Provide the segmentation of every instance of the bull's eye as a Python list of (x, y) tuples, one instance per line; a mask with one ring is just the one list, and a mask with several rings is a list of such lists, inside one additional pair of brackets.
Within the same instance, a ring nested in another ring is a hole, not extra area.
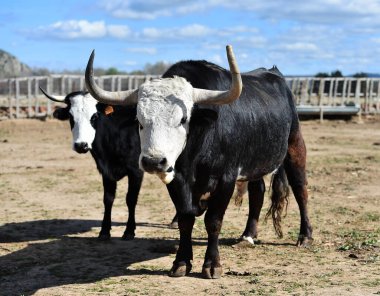
[(90, 120), (90, 122), (93, 128), (96, 128), (96, 124), (97, 120), (99, 117), (99, 113), (97, 112), (93, 114)]
[(187, 119), (186, 115), (185, 117), (182, 118), (180, 124), (182, 125), (186, 123)]

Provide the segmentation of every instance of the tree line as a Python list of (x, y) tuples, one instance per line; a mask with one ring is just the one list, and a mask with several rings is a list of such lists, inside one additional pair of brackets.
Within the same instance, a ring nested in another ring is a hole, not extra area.
[[(94, 76), (111, 75), (162, 75), (172, 64), (161, 61), (152, 64), (151, 63), (147, 63), (142, 70), (136, 70), (128, 72), (120, 70), (114, 67), (106, 68), (94, 68)], [(85, 71), (80, 69), (74, 70), (65, 70), (57, 72), (53, 72), (46, 68), (32, 68), (32, 75), (39, 76), (47, 76), (51, 74), (58, 74), (79, 75), (83, 75)]]
[[(322, 78), (333, 77), (344, 77), (343, 73), (339, 70), (334, 70), (329, 73), (327, 72), (318, 72), (314, 77)], [(354, 74), (353, 73), (352, 77), (357, 78), (364, 78), (368, 77), (368, 74), (364, 72), (358, 72)]]

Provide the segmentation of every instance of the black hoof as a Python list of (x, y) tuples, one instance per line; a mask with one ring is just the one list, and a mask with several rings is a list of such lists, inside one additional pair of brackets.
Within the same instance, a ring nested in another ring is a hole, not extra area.
[(181, 277), (185, 276), (189, 274), (192, 268), (192, 265), (189, 263), (182, 262), (180, 263), (173, 263), (173, 265), (170, 271), (169, 272), (169, 276), (172, 277)]
[(125, 232), (122, 237), (121, 239), (124, 240), (133, 240), (135, 236), (135, 234), (133, 233), (127, 233)]
[(214, 266), (216, 267), (210, 266), (203, 266), (202, 270), (202, 274), (203, 278), (208, 279), (218, 279), (222, 276), (223, 272), (223, 271), (221, 266)]
[(101, 241), (106, 241), (110, 240), (111, 236), (109, 233), (103, 234), (105, 233), (100, 233), (98, 237), (98, 240)]
[(298, 240), (296, 246), (299, 247), (307, 247), (311, 245), (313, 241), (313, 238), (312, 237), (308, 237), (304, 235), (299, 235)]

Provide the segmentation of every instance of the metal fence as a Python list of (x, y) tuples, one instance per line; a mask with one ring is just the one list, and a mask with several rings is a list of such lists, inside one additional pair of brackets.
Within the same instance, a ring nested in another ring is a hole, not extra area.
[[(6, 79), (0, 80), (0, 119), (9, 118), (30, 118), (51, 116), (54, 108), (59, 103), (55, 103), (47, 99), (38, 88), (41, 87), (51, 94), (56, 95), (65, 95), (74, 91), (85, 90), (84, 76), (80, 75), (52, 75), (50, 76), (42, 76)], [(123, 90), (136, 88), (144, 82), (150, 79), (158, 77), (151, 75), (123, 75), (117, 76), (115, 75), (95, 77), (95, 79), (102, 88), (112, 91)]]
[(286, 80), (294, 95), (299, 114), (310, 114), (321, 113), (321, 117), (324, 114), (338, 115), (363, 114), (380, 114), (380, 78), (353, 78), (349, 77), (329, 78), (299, 77), (288, 77)]
[[(343, 114), (347, 115), (354, 114), (380, 114), (380, 78), (325, 78), (303, 77), (286, 77), (287, 83), (293, 92), (299, 115), (320, 114), (321, 118), (326, 114), (338, 115)], [(65, 95), (73, 91), (85, 90), (84, 75), (52, 75), (47, 76), (16, 78), (0, 80), (0, 119), (9, 118), (30, 118), (50, 116), (57, 104), (45, 98), (39, 89), (40, 86), (53, 95)], [(159, 76), (141, 75), (113, 75), (109, 76), (101, 76), (96, 78), (98, 84), (106, 90), (115, 91), (136, 88), (144, 82)]]

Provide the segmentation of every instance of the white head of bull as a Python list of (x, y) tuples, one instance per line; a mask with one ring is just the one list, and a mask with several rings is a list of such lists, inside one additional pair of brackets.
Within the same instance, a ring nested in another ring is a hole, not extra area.
[(91, 55), (86, 68), (86, 84), (89, 91), (98, 101), (108, 104), (121, 105), (130, 105), (137, 104), (137, 118), (140, 124), (140, 135), (141, 145), (140, 166), (145, 172), (157, 174), (163, 182), (167, 184), (171, 182), (175, 175), (175, 162), (185, 147), (188, 132), (192, 109), (195, 104), (221, 105), (230, 103), (239, 98), (242, 88), (241, 76), (231, 46), (226, 47), (232, 82), (229, 90), (221, 91), (193, 88), (187, 80), (181, 77), (157, 79), (143, 83), (138, 89), (114, 92), (105, 91), (96, 84), (93, 75), (93, 69), (94, 51)]
[(85, 153), (92, 149), (92, 144), (95, 138), (96, 133), (95, 122), (98, 115), (97, 105), (98, 103), (88, 92), (76, 92), (69, 94), (66, 96), (53, 96), (49, 94), (43, 89), (40, 86), (40, 89), (45, 96), (51, 100), (56, 102), (65, 103), (67, 107), (56, 109), (53, 115), (56, 118), (60, 120), (65, 120), (70, 119), (70, 123), (73, 137), (73, 150), (79, 153)]

